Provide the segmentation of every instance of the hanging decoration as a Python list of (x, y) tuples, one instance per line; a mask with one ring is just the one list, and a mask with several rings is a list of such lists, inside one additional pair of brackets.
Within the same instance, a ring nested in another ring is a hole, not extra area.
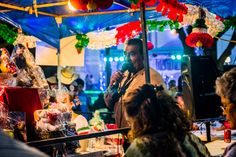
[(108, 9), (113, 4), (113, 0), (69, 0), (68, 2), (68, 6), (69, 5), (73, 6), (73, 8), (83, 11), (94, 10), (101, 10)]
[(36, 39), (34, 36), (30, 36), (24, 35), (21, 29), (19, 27), (18, 31), (18, 35), (14, 43), (12, 44), (14, 45), (19, 44), (19, 43), (23, 45), (28, 48), (35, 48), (36, 46), (37, 37)]
[(89, 39), (89, 43), (87, 47), (87, 48), (92, 49), (97, 49), (95, 50), (107, 48), (114, 46), (118, 45), (117, 44), (117, 39), (115, 37), (117, 33), (116, 29), (114, 29), (112, 30), (100, 32), (90, 32), (86, 34)]
[(154, 47), (153, 43), (151, 41), (147, 41), (147, 46), (148, 50), (152, 50)]
[(144, 2), (146, 6), (154, 6), (157, 2), (157, 0), (129, 0), (129, 1), (131, 4), (131, 8), (134, 9), (140, 8), (140, 4), (143, 2)]
[[(223, 22), (223, 19), (218, 16), (214, 14), (209, 12), (206, 8), (200, 8), (204, 10), (206, 16), (205, 17), (205, 23), (208, 29), (207, 28), (207, 33), (211, 35), (213, 37), (217, 35), (218, 33), (223, 31), (225, 27)], [(185, 16), (184, 14), (183, 22), (182, 20), (181, 25), (194, 25), (195, 21), (199, 18), (199, 11), (200, 7), (192, 5), (186, 5), (188, 8), (188, 12)]]
[(123, 43), (127, 40), (133, 38), (138, 35), (139, 35), (142, 30), (141, 28), (141, 24), (140, 21), (133, 21), (135, 22), (130, 22), (121, 26), (117, 28), (116, 29), (117, 33), (115, 37), (117, 40), (117, 44)]
[(159, 0), (159, 2), (160, 2), (156, 8), (157, 13), (158, 12), (162, 12), (162, 15), (165, 16), (167, 15), (168, 18), (174, 21), (176, 21), (176, 20), (180, 22), (184, 21), (183, 20), (183, 15), (188, 13), (188, 9), (185, 4), (182, 4), (177, 1), (179, 0)]
[(212, 37), (207, 33), (207, 27), (204, 20), (206, 16), (205, 11), (203, 9), (199, 8), (199, 20), (198, 18), (193, 26), (192, 32), (187, 36), (186, 40), (185, 40), (187, 45), (191, 47), (199, 47), (210, 48), (214, 42)]
[(0, 65), (0, 69), (1, 73), (12, 73), (12, 74), (16, 73), (17, 69), (15, 64), (10, 60), (10, 55), (7, 49), (5, 48), (1, 48), (0, 51), (1, 51), (0, 60), (1, 60)]
[(177, 29), (181, 26), (180, 25), (178, 21), (166, 20), (161, 21), (153, 20), (147, 20), (146, 23), (147, 26), (149, 31), (158, 30), (158, 31), (163, 32), (165, 28), (165, 27), (169, 26), (170, 30)]
[(89, 39), (86, 34), (77, 34), (76, 37), (77, 41), (78, 40), (75, 46), (78, 52), (78, 54), (80, 54), (82, 49), (88, 45), (89, 41)]
[(17, 33), (11, 29), (5, 24), (0, 23), (0, 37), (4, 39), (7, 43), (12, 44), (13, 44), (17, 37)]

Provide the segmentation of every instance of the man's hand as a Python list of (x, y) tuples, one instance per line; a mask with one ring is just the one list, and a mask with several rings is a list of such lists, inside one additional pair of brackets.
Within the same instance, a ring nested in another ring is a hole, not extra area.
[(122, 82), (120, 81), (123, 79), (124, 75), (122, 72), (118, 71), (114, 73), (111, 77), (110, 81), (110, 85), (114, 85), (116, 83)]

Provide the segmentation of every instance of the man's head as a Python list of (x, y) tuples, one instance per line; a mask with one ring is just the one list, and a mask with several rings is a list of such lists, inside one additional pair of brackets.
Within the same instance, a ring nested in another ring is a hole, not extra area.
[(125, 59), (127, 62), (131, 62), (134, 68), (134, 73), (135, 73), (140, 70), (144, 67), (143, 60), (143, 49), (142, 40), (140, 39), (131, 39), (127, 41), (124, 54), (125, 55)]
[(79, 78), (75, 80), (78, 85), (77, 88), (78, 93), (82, 92), (84, 87), (84, 81), (80, 78)]

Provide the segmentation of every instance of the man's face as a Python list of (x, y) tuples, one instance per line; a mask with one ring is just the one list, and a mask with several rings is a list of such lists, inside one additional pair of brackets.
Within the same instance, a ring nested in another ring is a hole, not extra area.
[(139, 47), (136, 45), (127, 45), (125, 49), (124, 56), (125, 54), (125, 59), (128, 63), (128, 61), (132, 63), (134, 68), (135, 68), (134, 71), (136, 72), (142, 69), (143, 67), (143, 60), (142, 56), (139, 51)]
[(84, 86), (83, 86), (79, 84), (78, 87), (78, 93), (81, 93), (83, 90)]

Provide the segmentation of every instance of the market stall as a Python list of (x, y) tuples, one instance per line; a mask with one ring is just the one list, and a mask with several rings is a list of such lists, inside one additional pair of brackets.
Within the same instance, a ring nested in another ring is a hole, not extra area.
[[(73, 12), (66, 9), (68, 1), (56, 1), (49, 3), (45, 0), (40, 0), (31, 2), (27, 1), (19, 1), (15, 0), (10, 3), (4, 0), (0, 4), (2, 12), (0, 14), (0, 18), (20, 28), (25, 32), (30, 34), (46, 42), (56, 48), (59, 55), (61, 50), (60, 39), (78, 34), (84, 34), (98, 29), (102, 29), (129, 22), (133, 22), (138, 25), (142, 24), (142, 33), (146, 31), (145, 19), (157, 19), (165, 15), (165, 3), (161, 4), (162, 3), (148, 4), (152, 6), (146, 6), (145, 3), (135, 4), (137, 8), (131, 6), (132, 2), (119, 0), (115, 1), (106, 8), (105, 11), (99, 12), (104, 9), (91, 7), (88, 9), (94, 11), (80, 10)], [(112, 128), (112, 131), (106, 131), (107, 127), (103, 126), (101, 128), (102, 121), (97, 121), (100, 123), (92, 123), (81, 126), (75, 130), (73, 136), (66, 134), (70, 128), (75, 129), (74, 124), (70, 125), (70, 118), (73, 116), (71, 111), (64, 101), (64, 93), (59, 93), (61, 101), (56, 104), (50, 104), (48, 109), (42, 110), (42, 106), (37, 93), (37, 89), (27, 80), (23, 80), (23, 88), (13, 87), (1, 87), (2, 95), (1, 100), (9, 106), (9, 111), (18, 111), (26, 112), (27, 125), (34, 125), (35, 122), (39, 132), (43, 130), (47, 134), (53, 132), (52, 134), (59, 131), (61, 136), (70, 136), (53, 139), (52, 140), (50, 135), (45, 138), (45, 134), (40, 137), (44, 140), (27, 143), (33, 146), (39, 146), (63, 144), (62, 149), (64, 149), (64, 142), (80, 140), (113, 134), (122, 133), (129, 129), (118, 129)], [(221, 19), (214, 14), (207, 12), (209, 10), (215, 13), (220, 13), (220, 16), (224, 17), (235, 14), (234, 10), (230, 9), (230, 7), (233, 3), (233, 1), (227, 1), (222, 9), (222, 12), (218, 12), (211, 7), (221, 2), (215, 2), (211, 4), (202, 2), (200, 6), (204, 6), (205, 3), (207, 8), (204, 10), (208, 13), (207, 22), (211, 26), (214, 22), (218, 27), (216, 28), (212, 28), (210, 32), (214, 35), (223, 29)], [(192, 5), (188, 5), (189, 12), (186, 12), (186, 6), (179, 3), (177, 3), (183, 10), (173, 10), (179, 14), (178, 19), (170, 10), (169, 19), (177, 18), (181, 24), (184, 19), (185, 24), (193, 24), (198, 17), (193, 16), (199, 12), (199, 10), (195, 5), (195, 1), (190, 1)], [(145, 35), (143, 35), (145, 57), (146, 69), (148, 69), (148, 61), (146, 41)], [(78, 129), (82, 128), (86, 131), (86, 135), (80, 135)], [(139, 20), (140, 15), (139, 13), (140, 9), (142, 18), (141, 23)], [(115, 40), (115, 46), (122, 42)], [(7, 85), (13, 86), (14, 81)], [(23, 99), (26, 95), (31, 98)], [(172, 27), (177, 23), (171, 23)], [(162, 30), (165, 27), (157, 27)], [(124, 39), (124, 37), (116, 38), (117, 39)], [(146, 82), (150, 81), (147, 76)], [(214, 20), (209, 19), (214, 16)], [(5, 9), (10, 9), (12, 10), (5, 11)], [(45, 84), (38, 83), (40, 86)], [(78, 39), (84, 39), (82, 36)], [(10, 67), (9, 70), (15, 70)], [(80, 44), (78, 48), (82, 48)], [(61, 60), (59, 56), (57, 60)], [(35, 78), (39, 78), (37, 74)], [(141, 9), (138, 7), (141, 4)], [(26, 85), (30, 88), (25, 88)], [(90, 133), (91, 130), (95, 132)], [(156, 8), (159, 12), (155, 11)], [(183, 15), (187, 14), (184, 18)], [(100, 120), (98, 117), (96, 120)], [(41, 86), (37, 88), (42, 88)]]

